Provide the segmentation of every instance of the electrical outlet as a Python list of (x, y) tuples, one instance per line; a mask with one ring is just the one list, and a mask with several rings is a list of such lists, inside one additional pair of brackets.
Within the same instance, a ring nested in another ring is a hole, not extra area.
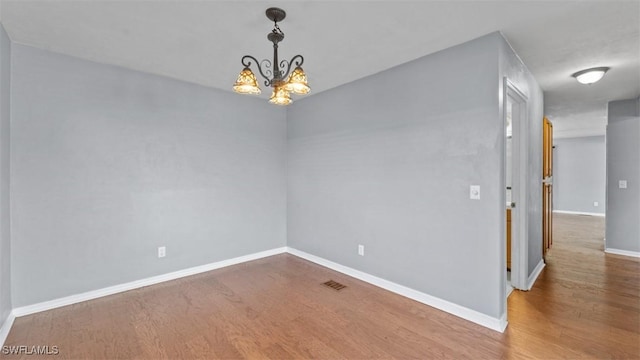
[(481, 199), (480, 198), (480, 186), (478, 185), (470, 185), (470, 199), (477, 200)]
[(619, 188), (622, 189), (626, 189), (627, 187), (627, 181), (625, 180), (619, 180)]
[(166, 247), (164, 246), (160, 246), (162, 247), (158, 247), (158, 258), (162, 258), (166, 256)]
[(364, 256), (364, 245), (358, 245), (358, 253), (360, 256)]
[(599, 204), (596, 200), (593, 204), (594, 207), (598, 207), (599, 205)]

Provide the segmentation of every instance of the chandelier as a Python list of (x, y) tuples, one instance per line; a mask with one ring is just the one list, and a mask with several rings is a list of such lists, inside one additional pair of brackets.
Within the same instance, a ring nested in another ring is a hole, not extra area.
[[(311, 90), (307, 83), (307, 77), (301, 66), (304, 60), (301, 55), (296, 55), (290, 61), (284, 60), (279, 62), (278, 55), (278, 44), (284, 40), (284, 34), (278, 26), (278, 22), (282, 21), (286, 16), (286, 12), (279, 8), (272, 7), (266, 10), (266, 16), (275, 23), (272, 31), (267, 35), (267, 39), (273, 43), (273, 62), (267, 59), (258, 62), (255, 57), (248, 55), (242, 57), (241, 62), (244, 68), (240, 73), (233, 87), (234, 91), (241, 94), (261, 94), (257, 79), (250, 67), (254, 62), (260, 74), (264, 79), (265, 86), (272, 87), (273, 91), (269, 101), (273, 104), (280, 105), (287, 105), (292, 103), (291, 93), (302, 95), (306, 94)], [(296, 67), (291, 71), (292, 64)]]

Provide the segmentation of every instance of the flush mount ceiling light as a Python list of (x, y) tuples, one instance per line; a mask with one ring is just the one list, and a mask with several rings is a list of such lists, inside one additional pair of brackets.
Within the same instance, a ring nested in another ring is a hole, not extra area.
[[(233, 87), (234, 91), (241, 94), (260, 94), (261, 91), (258, 85), (256, 77), (250, 68), (253, 63), (255, 63), (261, 76), (265, 79), (264, 84), (274, 89), (269, 101), (273, 104), (280, 105), (287, 105), (292, 103), (290, 93), (305, 95), (311, 90), (307, 83), (307, 77), (301, 66), (304, 60), (301, 55), (296, 55), (290, 61), (284, 60), (279, 62), (278, 57), (278, 44), (284, 40), (284, 34), (278, 26), (278, 22), (282, 21), (286, 16), (286, 11), (273, 7), (266, 10), (266, 16), (274, 22), (274, 29), (267, 35), (267, 39), (273, 43), (273, 62), (267, 59), (258, 62), (255, 57), (248, 55), (242, 57), (241, 62), (244, 68), (239, 75), (236, 82)], [(291, 68), (294, 63), (296, 65), (292, 73)]]
[(575, 77), (577, 81), (583, 84), (592, 84), (600, 80), (605, 74), (609, 69), (608, 67), (597, 67), (583, 70), (572, 74), (572, 77)]

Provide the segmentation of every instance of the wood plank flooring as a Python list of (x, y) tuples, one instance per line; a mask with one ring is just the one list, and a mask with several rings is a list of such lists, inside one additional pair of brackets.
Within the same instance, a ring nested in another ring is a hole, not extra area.
[[(530, 292), (513, 292), (508, 301), (509, 328), (501, 334), (290, 255), (279, 255), (186, 278), (102, 298), (16, 319), (5, 345), (56, 345), (60, 352), (55, 359), (190, 359), (194, 358), (351, 359), (389, 358), (450, 359), (605, 359), (640, 359), (640, 259), (603, 254), (604, 218), (556, 215), (554, 221), (554, 244), (548, 256), (547, 266)], [(348, 286), (338, 292), (321, 284), (330, 279)], [(22, 356), (31, 360), (37, 356)], [(13, 359), (19, 356), (0, 356)]]

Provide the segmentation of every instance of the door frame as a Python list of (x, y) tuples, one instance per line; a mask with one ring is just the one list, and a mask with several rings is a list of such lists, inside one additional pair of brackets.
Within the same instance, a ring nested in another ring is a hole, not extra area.
[(542, 222), (543, 226), (542, 239), (542, 258), (546, 263), (546, 254), (553, 242), (552, 226), (553, 222), (553, 160), (554, 156), (553, 135), (553, 123), (544, 115), (543, 122), (543, 146), (542, 151), (543, 155), (542, 178)]
[[(529, 122), (528, 115), (528, 97), (515, 86), (508, 78), (504, 76), (503, 92), (503, 121), (505, 132), (503, 139), (505, 143), (505, 175), (506, 173), (506, 128), (507, 104), (510, 98), (518, 107), (517, 119), (512, 118), (512, 200), (516, 205), (511, 211), (512, 230), (511, 245), (511, 285), (515, 288), (521, 290), (527, 290), (528, 272), (528, 201), (529, 187), (528, 180), (529, 176), (528, 161), (529, 140), (528, 135)], [(506, 252), (502, 264), (504, 269), (506, 283)], [(503, 242), (506, 243), (506, 230)], [(505, 216), (504, 209), (502, 216)]]

